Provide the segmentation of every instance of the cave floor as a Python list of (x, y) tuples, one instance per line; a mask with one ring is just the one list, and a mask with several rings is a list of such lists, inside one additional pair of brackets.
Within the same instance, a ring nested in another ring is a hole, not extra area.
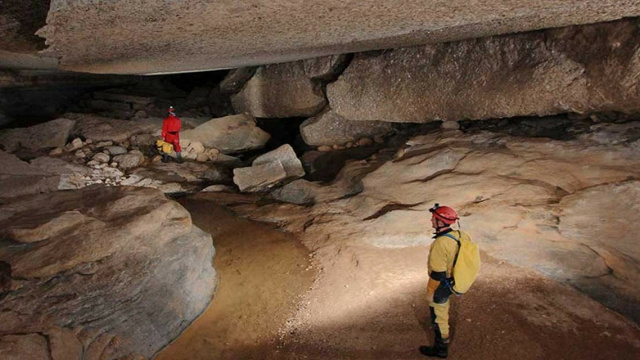
[[(216, 203), (213, 198), (185, 198), (180, 201), (191, 213), (195, 224), (211, 234), (216, 248), (215, 266), (221, 278), (215, 298), (205, 312), (177, 339), (157, 355), (156, 359), (420, 359), (418, 346), (429, 343), (433, 335), (429, 325), (428, 305), (425, 301), (427, 246), (383, 249), (364, 244), (348, 244), (336, 241), (310, 252), (305, 245), (304, 234), (292, 234), (280, 230), (274, 225), (238, 217), (230, 210)], [(449, 359), (637, 359), (640, 351), (640, 328), (571, 287), (559, 284), (531, 270), (520, 268), (484, 255), (480, 277), (469, 293), (453, 300), (451, 313), (452, 341)]]

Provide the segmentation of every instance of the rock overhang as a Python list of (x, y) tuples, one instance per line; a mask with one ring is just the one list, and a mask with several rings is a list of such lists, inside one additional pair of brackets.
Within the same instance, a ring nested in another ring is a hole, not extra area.
[(563, 26), (607, 21), (640, 15), (640, 1), (569, 1), (547, 0), (530, 1), (516, 0), (463, 1), (409, 0), (400, 4), (377, 0), (350, 2), (327, 0), (320, 2), (250, 0), (207, 3), (193, 0), (177, 2), (153, 1), (95, 1), (53, 0), (47, 18), (47, 25), (37, 33), (46, 39), (48, 47), (42, 54), (60, 58), (60, 69), (84, 72), (120, 74), (152, 74), (211, 70), (283, 62), (332, 54), (401, 47)]

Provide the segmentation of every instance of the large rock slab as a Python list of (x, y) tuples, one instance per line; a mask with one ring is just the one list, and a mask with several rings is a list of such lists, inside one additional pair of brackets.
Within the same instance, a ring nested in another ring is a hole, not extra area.
[(315, 115), (327, 104), (319, 84), (312, 81), (305, 71), (304, 63), (300, 61), (289, 63), (270, 65), (258, 68), (254, 76), (248, 81), (240, 92), (232, 97), (233, 108), (238, 112), (246, 112), (256, 117), (267, 118), (306, 117)]
[(122, 120), (110, 118), (87, 114), (79, 114), (71, 113), (64, 116), (76, 121), (74, 133), (88, 139), (95, 141), (107, 141), (122, 142), (130, 138), (132, 135), (160, 133), (163, 119), (155, 118), (132, 120)]
[(242, 192), (259, 192), (264, 191), (276, 186), (287, 178), (287, 174), (282, 163), (278, 161), (266, 163), (244, 168), (237, 168), (233, 170), (234, 176), (233, 180)]
[(226, 154), (236, 153), (251, 150), (262, 148), (270, 138), (269, 134), (257, 127), (255, 120), (251, 115), (245, 114), (239, 114), (211, 120), (192, 129), (181, 132), (181, 139), (200, 142), (207, 148), (215, 148)]
[(540, 116), (571, 112), (583, 113), (609, 111), (628, 113), (640, 113), (640, 83), (636, 80), (640, 75), (640, 33), (636, 32), (640, 20), (630, 19), (617, 22), (484, 38), (386, 51), (375, 54), (356, 54), (350, 65), (337, 81), (327, 86), (327, 96), (333, 110), (340, 115), (351, 120), (374, 120), (398, 122), (425, 122), (437, 120), (485, 119), (535, 115)]
[(300, 125), (300, 133), (304, 142), (313, 146), (344, 144), (350, 142), (355, 142), (362, 138), (371, 138), (378, 135), (385, 135), (392, 131), (391, 124), (387, 122), (375, 121), (353, 121), (342, 117), (329, 109), (326, 109), (321, 113), (307, 120)]
[(0, 146), (9, 152), (13, 152), (22, 148), (33, 150), (40, 150), (64, 146), (75, 124), (75, 121), (62, 118), (26, 128), (19, 128), (0, 131)]
[[(482, 2), (419, 0), (409, 0), (395, 3), (379, 0), (352, 2), (329, 0), (304, 5), (281, 0), (265, 3), (248, 1), (205, 3), (198, 1), (186, 1), (167, 7), (167, 2), (159, 1), (110, 3), (94, 0), (53, 0), (44, 27), (37, 34), (46, 38), (48, 47), (44, 54), (60, 59), (60, 68), (84, 72), (143, 74), (232, 68), (289, 61), (326, 55), (410, 46), (547, 28), (607, 21), (640, 15), (640, 5), (635, 2), (607, 0), (584, 0), (579, 2), (550, 0), (524, 1), (487, 0)], [(190, 25), (182, 31), (176, 31), (173, 17), (166, 15), (180, 13), (182, 23)], [(25, 18), (24, 11), (14, 11), (9, 17)], [(179, 43), (182, 57), (167, 49), (174, 48)], [(101, 47), (93, 46), (96, 38), (101, 39)], [(215, 34), (211, 36), (199, 36), (199, 34)]]
[(57, 190), (60, 183), (60, 176), (46, 170), (30, 164), (19, 159), (15, 156), (6, 152), (0, 151), (0, 198), (10, 198), (19, 196), (44, 192), (49, 192)]
[(23, 359), (39, 353), (55, 359), (112, 359), (138, 356), (149, 358), (183, 331), (207, 306), (213, 295), (216, 282), (212, 261), (214, 253), (210, 235), (193, 226), (188, 212), (178, 204), (167, 199), (157, 190), (124, 187), (114, 188), (95, 187), (80, 190), (24, 197), (0, 208), (0, 237), (4, 240), (0, 246), (1, 295), (0, 299), (0, 349), (13, 337), (12, 357)]

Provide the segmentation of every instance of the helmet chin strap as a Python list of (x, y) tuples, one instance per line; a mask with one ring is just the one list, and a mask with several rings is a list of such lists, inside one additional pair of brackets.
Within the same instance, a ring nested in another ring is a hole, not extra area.
[(442, 232), (440, 231), (447, 228), (450, 228), (450, 225), (446, 224), (440, 220), (436, 218), (436, 233)]

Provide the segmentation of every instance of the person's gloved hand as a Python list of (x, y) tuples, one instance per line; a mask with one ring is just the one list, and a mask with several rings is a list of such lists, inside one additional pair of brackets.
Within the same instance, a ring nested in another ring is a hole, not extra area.
[(440, 285), (440, 281), (434, 280), (433, 278), (429, 278), (427, 289), (427, 299), (429, 303), (433, 302), (434, 296), (436, 290), (439, 286)]

